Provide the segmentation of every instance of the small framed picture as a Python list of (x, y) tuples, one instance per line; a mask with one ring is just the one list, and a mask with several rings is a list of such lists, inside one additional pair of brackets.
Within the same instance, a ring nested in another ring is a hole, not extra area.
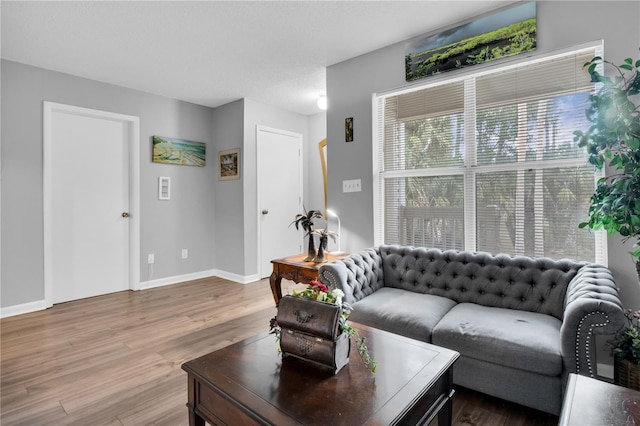
[(171, 178), (169, 177), (159, 177), (158, 182), (158, 199), (161, 200), (170, 200), (170, 194)]
[(240, 179), (240, 149), (235, 149), (218, 152), (219, 160), (219, 180), (229, 180)]
[(353, 121), (353, 117), (351, 117), (345, 119), (345, 141), (348, 142), (353, 142), (354, 138)]

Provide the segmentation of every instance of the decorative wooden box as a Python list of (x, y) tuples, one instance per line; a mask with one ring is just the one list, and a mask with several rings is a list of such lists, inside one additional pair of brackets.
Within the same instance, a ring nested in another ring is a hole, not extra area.
[(346, 333), (340, 333), (339, 325), (341, 309), (338, 305), (290, 296), (285, 296), (281, 299), (278, 309), (276, 320), (281, 329), (280, 346), (284, 356), (291, 355), (331, 369), (335, 375), (349, 362), (350, 338)]

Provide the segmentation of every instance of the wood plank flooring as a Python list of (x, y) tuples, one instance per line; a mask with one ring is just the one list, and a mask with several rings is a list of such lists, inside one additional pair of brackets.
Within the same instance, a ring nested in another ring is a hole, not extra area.
[[(128, 291), (55, 305), (50, 309), (0, 320), (0, 425), (188, 425), (186, 405), (187, 385), (186, 374), (180, 369), (181, 363), (268, 329), (269, 320), (276, 312), (267, 280), (245, 285), (238, 284), (217, 278), (210, 278), (137, 292)], [(556, 425), (559, 418), (464, 389), (458, 389), (454, 402), (454, 420), (456, 425)], [(283, 281), (283, 290), (294, 286)]]

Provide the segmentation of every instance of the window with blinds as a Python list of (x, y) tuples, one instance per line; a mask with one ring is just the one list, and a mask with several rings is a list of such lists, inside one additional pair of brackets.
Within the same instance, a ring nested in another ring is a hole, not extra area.
[(589, 124), (585, 116), (586, 101), (594, 86), (582, 65), (600, 52), (601, 47), (591, 47), (577, 51), (484, 70), (414, 89), (374, 97), (376, 157), (374, 163), (376, 243), (401, 244), (449, 249), (482, 251), (605, 262), (605, 236), (577, 226), (587, 218), (588, 204), (600, 173), (587, 163), (587, 153), (573, 141), (573, 130), (587, 130)]

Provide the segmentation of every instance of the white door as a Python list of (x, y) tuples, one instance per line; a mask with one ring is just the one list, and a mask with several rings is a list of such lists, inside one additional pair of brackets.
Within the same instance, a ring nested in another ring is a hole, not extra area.
[(135, 288), (132, 284), (131, 245), (132, 218), (138, 210), (130, 204), (131, 150), (137, 130), (137, 118), (81, 108), (45, 103), (45, 134), (45, 294), (51, 303), (58, 303)]
[(295, 226), (289, 226), (297, 214), (303, 211), (302, 199), (303, 191), (302, 135), (281, 130), (258, 126), (257, 131), (257, 160), (259, 235), (259, 272), (261, 277), (267, 277), (273, 272), (271, 260), (297, 254), (302, 252), (303, 230), (295, 230)]

